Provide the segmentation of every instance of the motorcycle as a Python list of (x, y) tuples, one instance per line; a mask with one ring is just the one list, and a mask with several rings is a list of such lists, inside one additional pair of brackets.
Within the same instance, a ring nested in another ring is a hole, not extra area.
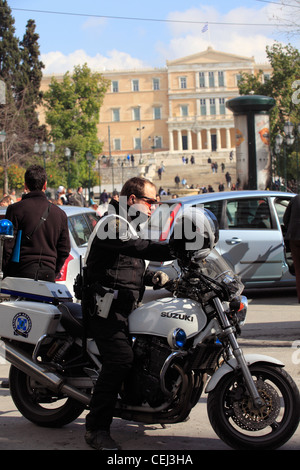
[[(296, 430), (299, 422), (300, 400), (297, 386), (285, 370), (283, 362), (267, 356), (255, 354), (244, 355), (237, 340), (246, 317), (247, 299), (242, 295), (243, 285), (215, 250), (211, 250), (207, 257), (180, 259), (181, 272), (170, 288), (172, 294), (168, 297), (152, 301), (137, 308), (129, 315), (129, 324), (135, 360), (129, 378), (124, 382), (115, 410), (115, 417), (149, 424), (158, 423), (162, 424), (184, 422), (204, 391), (207, 394), (207, 409), (210, 422), (217, 435), (233, 449), (276, 449), (289, 440)], [(5, 359), (10, 362), (9, 385), (12, 398), (17, 408), (24, 417), (39, 426), (59, 427), (74, 421), (89, 405), (92, 392), (101, 368), (101, 358), (94, 340), (85, 336), (85, 323), (81, 304), (72, 301), (70, 292), (62, 285), (28, 279), (6, 278), (1, 280), (1, 294), (8, 297), (0, 302), (0, 346)], [(1, 255), (4, 240), (13, 235), (10, 222), (3, 219), (0, 223)]]

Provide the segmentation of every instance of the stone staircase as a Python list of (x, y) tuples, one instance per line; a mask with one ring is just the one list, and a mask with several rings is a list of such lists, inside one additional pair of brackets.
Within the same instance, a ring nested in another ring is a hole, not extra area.
[[(190, 157), (188, 164), (183, 164), (182, 160), (182, 156), (172, 156), (167, 154), (143, 155), (143, 163), (133, 167), (126, 164), (122, 166), (118, 165), (101, 167), (101, 188), (111, 192), (113, 188), (120, 190), (125, 181), (134, 176), (143, 176), (154, 182), (158, 188), (163, 187), (166, 191), (169, 189), (171, 193), (178, 192), (178, 188), (180, 194), (184, 191), (191, 194), (191, 190), (187, 191), (192, 185), (196, 188), (208, 187), (210, 184), (215, 191), (218, 191), (219, 184), (223, 183), (226, 191), (228, 189), (226, 184), (225, 173), (230, 172), (232, 184), (236, 182), (236, 175), (235, 158), (231, 162), (228, 153), (222, 155), (216, 155), (212, 154), (208, 155), (195, 155), (195, 164), (190, 164)], [(177, 174), (181, 180), (185, 178), (188, 186), (184, 188), (181, 183), (177, 188), (174, 180)], [(218, 170), (214, 173), (208, 160), (209, 156), (212, 162), (218, 162)], [(158, 167), (165, 166), (160, 179), (158, 173)], [(94, 193), (98, 193), (100, 187), (94, 187)], [(225, 165), (224, 172), (222, 172), (221, 165), (222, 161)]]

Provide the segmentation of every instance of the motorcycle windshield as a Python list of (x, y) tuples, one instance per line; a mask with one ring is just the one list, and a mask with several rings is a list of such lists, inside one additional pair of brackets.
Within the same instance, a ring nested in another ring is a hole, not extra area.
[(198, 261), (197, 262), (202, 273), (207, 276), (214, 279), (219, 282), (226, 284), (227, 287), (230, 287), (230, 291), (235, 295), (239, 295), (243, 291), (244, 287), (239, 277), (233, 272), (228, 264), (222, 256), (214, 249), (213, 249), (206, 258)]

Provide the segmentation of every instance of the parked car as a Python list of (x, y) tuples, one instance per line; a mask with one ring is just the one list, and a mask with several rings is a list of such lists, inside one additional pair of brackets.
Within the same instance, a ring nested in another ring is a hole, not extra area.
[[(217, 251), (225, 258), (235, 273), (239, 275), (246, 288), (269, 287), (292, 287), (296, 285), (295, 277), (290, 274), (285, 258), (283, 237), (282, 233), (283, 215), (290, 200), (295, 194), (285, 192), (265, 191), (227, 191), (229, 192), (208, 193), (195, 196), (190, 196), (164, 201), (160, 205), (153, 213), (149, 222), (149, 228), (151, 236), (163, 242), (168, 240), (173, 231), (175, 221), (185, 207), (202, 205), (214, 213), (219, 223), (219, 240), (216, 246)], [(158, 263), (150, 262), (150, 270), (164, 269), (173, 279), (177, 274), (178, 266), (173, 262)]]
[[(100, 217), (93, 209), (74, 206), (65, 205), (63, 206), (57, 206), (65, 212), (68, 218), (68, 223), (71, 248), (70, 253), (64, 264), (56, 281), (56, 282), (61, 283), (66, 285), (72, 295), (74, 295), (73, 286), (75, 277), (76, 277), (80, 270), (80, 255), (83, 262), (89, 238), (94, 228)], [(6, 208), (4, 207), (0, 209), (0, 218), (5, 218)]]

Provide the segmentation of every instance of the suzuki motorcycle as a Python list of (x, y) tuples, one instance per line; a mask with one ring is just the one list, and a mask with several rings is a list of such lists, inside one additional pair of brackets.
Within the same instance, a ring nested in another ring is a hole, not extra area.
[[(203, 392), (207, 393), (207, 407), (210, 423), (219, 437), (233, 449), (276, 449), (289, 440), (296, 430), (299, 422), (300, 400), (297, 386), (285, 370), (283, 362), (270, 357), (256, 354), (244, 355), (236, 339), (246, 318), (247, 300), (242, 294), (243, 286), (216, 251), (212, 249), (206, 258), (180, 259), (181, 271), (177, 280), (172, 282), (170, 296), (144, 304), (130, 314), (129, 323), (135, 360), (130, 376), (122, 386), (115, 410), (115, 417), (146, 423), (175, 423), (185, 421)], [(58, 427), (72, 422), (89, 406), (91, 395), (101, 367), (101, 357), (93, 339), (86, 338), (84, 317), (81, 305), (73, 301), (69, 291), (61, 285), (28, 279), (6, 278), (1, 281), (1, 295), (8, 297), (0, 303), (0, 343), (3, 355), (11, 364), (9, 378), (11, 396), (17, 408), (24, 417), (39, 426)], [(1, 242), (12, 235), (9, 221), (0, 221)]]

